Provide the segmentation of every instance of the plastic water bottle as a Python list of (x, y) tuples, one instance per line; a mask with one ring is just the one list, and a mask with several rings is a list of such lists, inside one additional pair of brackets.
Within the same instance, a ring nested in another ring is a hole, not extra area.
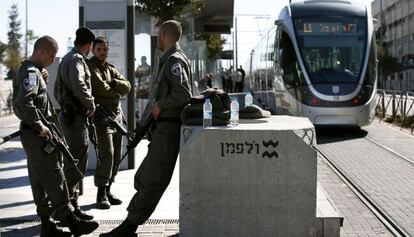
[(67, 41), (67, 50), (68, 52), (71, 51), (71, 50), (74, 46), (74, 44), (70, 36)]
[(230, 124), (231, 126), (235, 126), (238, 125), (239, 121), (239, 103), (237, 101), (237, 97), (233, 97), (232, 100), (230, 107)]
[(210, 99), (206, 99), (203, 106), (203, 126), (204, 128), (213, 126), (212, 125), (212, 105), (210, 101)]
[(248, 92), (245, 96), (245, 107), (249, 106), (253, 104), (253, 98), (250, 92)]

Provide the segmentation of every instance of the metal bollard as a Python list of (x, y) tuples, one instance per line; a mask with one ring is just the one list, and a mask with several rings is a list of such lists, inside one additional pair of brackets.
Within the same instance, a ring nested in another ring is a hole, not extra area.
[(382, 93), (382, 110), (383, 114), (382, 118), (385, 118), (386, 114), (385, 98), (386, 97), (385, 90), (383, 90)]
[(395, 92), (392, 92), (392, 99), (391, 97), (392, 103), (392, 117), (393, 119), (396, 115), (396, 102), (395, 104), (396, 97)]

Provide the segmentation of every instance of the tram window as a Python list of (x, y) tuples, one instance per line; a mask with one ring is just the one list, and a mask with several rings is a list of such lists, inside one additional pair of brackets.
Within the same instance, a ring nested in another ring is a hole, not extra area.
[(361, 73), (366, 46), (366, 31), (367, 33), (366, 19), (349, 17), (303, 17), (294, 20), (298, 43), (308, 74), (312, 83), (357, 83)]
[(283, 31), (281, 39), (279, 53), (279, 60), (283, 74), (283, 78), (285, 85), (287, 89), (299, 86), (304, 84), (304, 80), (302, 71), (299, 65), (297, 57), (291, 40), (289, 36)]

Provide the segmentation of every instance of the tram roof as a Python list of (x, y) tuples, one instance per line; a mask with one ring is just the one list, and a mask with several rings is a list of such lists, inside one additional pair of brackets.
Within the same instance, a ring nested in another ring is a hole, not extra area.
[(304, 1), (294, 2), (290, 4), (291, 16), (295, 18), (297, 17), (316, 16), (339, 16), (362, 17), (366, 17), (366, 10), (364, 5), (360, 3), (356, 3), (351, 1), (341, 0), (310, 0), (308, 1)]

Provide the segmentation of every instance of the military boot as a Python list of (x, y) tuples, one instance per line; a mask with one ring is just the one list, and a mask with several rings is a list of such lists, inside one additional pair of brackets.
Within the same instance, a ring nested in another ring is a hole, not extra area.
[(109, 186), (106, 186), (106, 193), (110, 204), (113, 205), (118, 205), (122, 204), (122, 201), (113, 194), (111, 193), (110, 189), (112, 184), (109, 184)]
[(71, 199), (71, 203), (74, 208), (74, 213), (79, 219), (84, 220), (92, 220), (94, 218), (93, 216), (88, 214), (84, 211), (81, 210), (78, 204), (78, 199), (76, 195), (75, 197)]
[(70, 237), (73, 235), (69, 232), (66, 232), (58, 228), (55, 223), (50, 220), (49, 216), (41, 216), (41, 230), (40, 237)]
[(106, 190), (107, 190), (105, 186), (101, 186), (97, 188), (99, 189), (98, 190), (97, 195), (96, 205), (98, 209), (109, 209), (110, 207), (111, 206), (109, 201), (108, 198)]
[(100, 234), (99, 237), (137, 237), (136, 230), (138, 227), (139, 226), (134, 224), (134, 223), (127, 221), (129, 220), (124, 220), (120, 225), (111, 231), (107, 233)]
[(73, 212), (66, 216), (65, 217), (65, 218), (68, 224), (68, 226), (72, 234), (76, 237), (83, 235), (92, 233), (95, 229), (97, 229), (99, 225), (97, 221), (83, 220), (79, 219)]

